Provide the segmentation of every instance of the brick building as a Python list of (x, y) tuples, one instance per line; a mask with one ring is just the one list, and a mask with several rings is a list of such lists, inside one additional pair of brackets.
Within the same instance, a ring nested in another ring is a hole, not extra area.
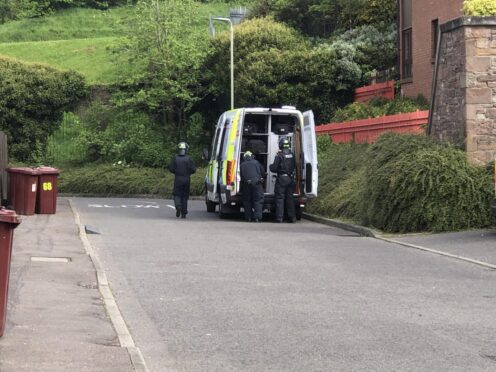
[(400, 79), (402, 94), (406, 96), (414, 97), (421, 94), (430, 100), (435, 57), (437, 33), (438, 26), (462, 15), (463, 0), (398, 0), (399, 15), (399, 22), (400, 74)]

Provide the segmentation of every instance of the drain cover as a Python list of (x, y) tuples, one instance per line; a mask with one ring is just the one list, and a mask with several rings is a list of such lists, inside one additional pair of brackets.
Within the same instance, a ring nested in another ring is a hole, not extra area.
[(100, 234), (100, 232), (96, 227), (89, 225), (85, 225), (85, 232), (88, 234)]
[(72, 259), (67, 257), (44, 257), (34, 256), (30, 258), (32, 262), (44, 262), (63, 263), (68, 263), (72, 261)]

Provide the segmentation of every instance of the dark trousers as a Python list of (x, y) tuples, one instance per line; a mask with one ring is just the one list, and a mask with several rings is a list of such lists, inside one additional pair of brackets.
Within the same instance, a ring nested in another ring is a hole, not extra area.
[(263, 211), (264, 192), (262, 184), (251, 184), (243, 183), (243, 189), (242, 193), (244, 210), (245, 218), (247, 220), (256, 219), (261, 220)]
[(284, 216), (284, 210), (286, 207), (287, 218), (292, 219), (296, 217), (295, 210), (295, 206), (293, 194), (294, 193), (295, 185), (293, 181), (288, 186), (282, 186), (277, 179), (275, 186), (274, 192), (275, 196), (276, 216), (276, 220), (282, 220)]
[(174, 201), (175, 207), (180, 211), (182, 215), (186, 215), (188, 212), (188, 202), (190, 190), (190, 182), (189, 178), (180, 177), (176, 177), (174, 184), (174, 191), (173, 189)]

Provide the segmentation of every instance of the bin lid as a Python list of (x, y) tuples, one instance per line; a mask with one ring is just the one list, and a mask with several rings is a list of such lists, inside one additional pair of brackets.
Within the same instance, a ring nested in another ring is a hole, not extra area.
[(43, 166), (35, 168), (39, 171), (39, 174), (52, 174), (56, 175), (60, 174), (60, 170), (56, 168), (52, 167), (44, 166)]
[(21, 221), (19, 217), (16, 213), (15, 211), (6, 209), (2, 206), (0, 209), (0, 223), (6, 223), (15, 224), (17, 226)]
[(33, 175), (39, 175), (39, 171), (37, 169), (28, 167), (13, 167), (5, 169), (10, 173), (17, 173)]

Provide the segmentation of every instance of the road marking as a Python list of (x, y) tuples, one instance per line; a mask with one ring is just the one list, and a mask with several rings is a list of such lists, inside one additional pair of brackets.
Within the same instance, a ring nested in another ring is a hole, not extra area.
[(44, 262), (63, 263), (68, 263), (72, 261), (71, 258), (63, 257), (44, 257), (32, 256), (31, 259), (32, 262)]
[(104, 270), (98, 257), (87, 237), (84, 226), (81, 224), (80, 217), (71, 199), (69, 199), (69, 203), (75, 217), (75, 221), (79, 229), (80, 238), (87, 253), (92, 261), (96, 271), (98, 283), (98, 287), (103, 299), (106, 310), (110, 318), (118, 337), (120, 345), (127, 350), (135, 371), (142, 372), (149, 372), (145, 360), (139, 348), (136, 346), (117, 304), (110, 287)]
[(161, 207), (158, 205), (152, 204), (142, 205), (144, 204), (129, 205), (125, 204), (121, 205), (98, 204), (88, 204), (89, 209), (90, 208), (114, 208), (135, 209), (148, 209), (152, 208), (154, 209), (158, 209)]
[(436, 254), (443, 256), (452, 258), (464, 261), (471, 263), (488, 268), (492, 269), (496, 269), (496, 265), (481, 261), (462, 256), (453, 254), (446, 252), (420, 246), (391, 239), (379, 236), (376, 236), (376, 238), (384, 241), (420, 250)]
[(175, 210), (176, 209), (175, 206), (169, 205), (166, 206), (168, 207)]

